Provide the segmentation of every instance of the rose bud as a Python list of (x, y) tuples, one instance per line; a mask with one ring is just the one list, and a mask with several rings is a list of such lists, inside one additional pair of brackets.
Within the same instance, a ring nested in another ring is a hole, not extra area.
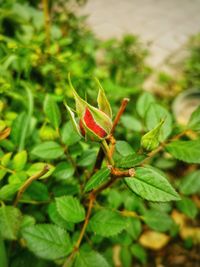
[(76, 106), (76, 112), (78, 120), (75, 119), (74, 113), (68, 105), (66, 104), (67, 109), (71, 120), (77, 132), (82, 136), (93, 141), (100, 141), (106, 138), (110, 134), (112, 127), (112, 119), (111, 121), (112, 113), (111, 108), (109, 103), (106, 97), (105, 93), (98, 80), (99, 91), (97, 100), (98, 104), (98, 108), (93, 107), (84, 100), (78, 95), (76, 91), (73, 87), (69, 76), (69, 83), (71, 88), (73, 92), (74, 97)]
[(163, 126), (164, 120), (161, 120), (159, 124), (154, 128), (145, 134), (141, 139), (141, 145), (145, 150), (150, 151), (154, 150), (155, 149), (159, 146), (159, 139), (162, 126)]

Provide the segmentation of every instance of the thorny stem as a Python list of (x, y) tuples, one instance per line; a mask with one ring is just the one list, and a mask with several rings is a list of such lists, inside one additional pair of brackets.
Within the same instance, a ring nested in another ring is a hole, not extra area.
[[(110, 187), (117, 180), (121, 178), (128, 177), (134, 177), (135, 175), (135, 171), (133, 168), (126, 170), (124, 170), (118, 169), (114, 167), (114, 163), (112, 158), (113, 148), (110, 149), (106, 140), (102, 140), (102, 146), (98, 153), (97, 160), (101, 160), (100, 166), (96, 164), (99, 162), (96, 162), (94, 170), (96, 170), (96, 167), (100, 168), (104, 155), (106, 155), (109, 163), (111, 164), (111, 177), (107, 182), (103, 184), (98, 188), (92, 191), (89, 196), (89, 203), (87, 211), (85, 220), (78, 239), (71, 254), (64, 263), (63, 267), (67, 267), (70, 262), (79, 248), (85, 233), (91, 214), (94, 202), (95, 202), (97, 195), (98, 195), (104, 190)], [(118, 123), (120, 118), (123, 113), (128, 102), (128, 99), (124, 99), (117, 115), (114, 121), (112, 130), (110, 138), (112, 138), (112, 134), (114, 132), (115, 128)], [(169, 142), (166, 142), (161, 144), (158, 148), (152, 151), (148, 154), (148, 156), (141, 164), (145, 163), (146, 161), (162, 150), (165, 145)], [(137, 217), (137, 214), (125, 211), (121, 211), (121, 215), (126, 216)], [(173, 141), (178, 139), (187, 133), (187, 131), (185, 131), (173, 137), (170, 141)], [(112, 143), (112, 139), (108, 140)], [(114, 141), (112, 145), (116, 144), (115, 143)]]
[(44, 17), (45, 24), (46, 38), (46, 44), (48, 48), (50, 45), (50, 21), (49, 8), (49, 4), (48, 0), (42, 0), (43, 7)]
[(43, 170), (38, 173), (33, 175), (26, 180), (25, 182), (20, 188), (18, 192), (13, 205), (16, 206), (19, 202), (23, 194), (26, 190), (32, 183), (34, 181), (38, 179), (48, 172), (49, 170), (49, 166), (47, 165), (45, 165), (43, 169)]
[(89, 203), (85, 220), (80, 233), (78, 241), (77, 241), (71, 254), (64, 263), (63, 266), (63, 267), (67, 267), (70, 262), (73, 258), (75, 254), (78, 250), (79, 248), (85, 233), (87, 226), (89, 222), (89, 219), (91, 215), (92, 209), (94, 202), (96, 199), (97, 195), (98, 195), (104, 190), (109, 187), (118, 179), (125, 177), (132, 177), (136, 174), (135, 173), (134, 169), (125, 170), (121, 170), (113, 167), (111, 169), (111, 179), (109, 180), (97, 189), (92, 191), (89, 196)]
[[(115, 118), (113, 124), (111, 131), (111, 137), (117, 125), (118, 124), (121, 117), (124, 112), (127, 105), (129, 101), (129, 99), (128, 98), (124, 98), (121, 103), (121, 105)], [(96, 161), (94, 166), (92, 174), (93, 173), (97, 170), (100, 169), (104, 158), (104, 152), (102, 147), (101, 146), (97, 155)], [(114, 148), (113, 146), (113, 150), (114, 152)], [(111, 150), (111, 154), (112, 156), (112, 152)]]

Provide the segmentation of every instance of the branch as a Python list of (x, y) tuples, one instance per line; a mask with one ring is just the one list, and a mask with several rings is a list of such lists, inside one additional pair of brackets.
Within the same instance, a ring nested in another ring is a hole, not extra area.
[[(112, 136), (114, 132), (117, 125), (118, 124), (121, 117), (124, 112), (127, 105), (129, 101), (129, 99), (128, 98), (124, 98), (121, 103), (121, 105), (115, 118), (113, 124), (110, 135)], [(93, 169), (92, 174), (94, 173), (101, 168), (102, 163), (104, 158), (104, 153), (102, 148), (101, 146), (98, 152), (95, 164)], [(113, 150), (112, 152), (111, 150), (111, 156), (112, 154)]]
[(45, 165), (43, 169), (43, 170), (38, 173), (33, 175), (26, 180), (25, 182), (20, 188), (18, 192), (13, 205), (16, 206), (19, 202), (23, 194), (26, 190), (32, 183), (34, 181), (38, 179), (48, 172), (49, 170), (49, 166), (47, 165)]
[(79, 248), (85, 233), (87, 226), (89, 222), (89, 219), (91, 215), (93, 204), (96, 199), (97, 195), (98, 195), (104, 190), (109, 187), (118, 179), (126, 177), (132, 177), (135, 175), (135, 171), (133, 168), (126, 170), (122, 170), (113, 167), (112, 169), (111, 167), (111, 179), (97, 189), (92, 191), (89, 195), (89, 203), (87, 211), (85, 220), (80, 233), (78, 241), (77, 241), (71, 254), (64, 263), (63, 266), (63, 267), (67, 267), (70, 262), (73, 258), (75, 254), (78, 250)]
[(117, 125), (118, 124), (121, 117), (124, 112), (127, 105), (129, 101), (129, 100), (128, 98), (124, 98), (121, 103), (121, 105), (117, 114), (114, 120), (113, 125), (111, 130), (111, 134), (113, 134)]

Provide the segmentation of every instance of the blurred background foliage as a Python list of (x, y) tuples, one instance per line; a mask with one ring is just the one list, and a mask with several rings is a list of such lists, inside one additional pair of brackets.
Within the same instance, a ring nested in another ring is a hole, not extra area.
[[(82, 0), (72, 1), (59, 0), (55, 1), (49, 1), (50, 19), (46, 15), (46, 23), (42, 3), (38, 0), (0, 0), (0, 130), (11, 127), (11, 134), (9, 138), (1, 141), (0, 146), (0, 159), (1, 163), (0, 176), (1, 183), (0, 196), (1, 200), (10, 202), (23, 181), (28, 177), (41, 169), (44, 165), (43, 161), (47, 162), (51, 167), (54, 179), (35, 182), (27, 191), (24, 200), (23, 212), (39, 222), (52, 222), (72, 232), (74, 239), (77, 234), (73, 226), (61, 220), (55, 210), (55, 202), (50, 203), (52, 196), (73, 195), (79, 194), (80, 190), (79, 180), (73, 178), (78, 170), (82, 175), (80, 179), (84, 180), (93, 165), (97, 150), (97, 145), (86, 144), (75, 134), (68, 121), (63, 101), (66, 97), (69, 103), (72, 99), (72, 93), (67, 82), (67, 75), (70, 71), (74, 86), (81, 95), (89, 99), (93, 105), (97, 94), (96, 84), (93, 77), (99, 78), (108, 96), (115, 115), (122, 97), (130, 97), (130, 102), (127, 112), (123, 117), (116, 133), (119, 140), (116, 146), (117, 153), (123, 156), (133, 152), (139, 148), (141, 135), (147, 130), (144, 115), (145, 105), (154, 102), (162, 103), (167, 110), (171, 110), (170, 105), (172, 98), (177, 92), (171, 94), (169, 98), (160, 98), (147, 93), (137, 100), (141, 94), (144, 82), (152, 72), (151, 68), (144, 63), (148, 52), (137, 36), (128, 35), (121, 38), (104, 41), (98, 39), (86, 24), (86, 17), (80, 17), (76, 15), (74, 6), (85, 4)], [(107, 260), (112, 264), (113, 247), (123, 266), (131, 266), (133, 256), (136, 266), (155, 266), (156, 260), (163, 256), (170, 267), (172, 263), (174, 246), (168, 246), (165, 254), (162, 249), (167, 243), (176, 240), (177, 247), (186, 258), (192, 256), (186, 251), (199, 242), (198, 211), (200, 201), (198, 196), (199, 188), (193, 188), (191, 182), (195, 178), (187, 175), (194, 170), (196, 176), (199, 175), (196, 165), (189, 166), (170, 158), (168, 154), (164, 153), (151, 161), (153, 165), (166, 172), (179, 190), (185, 197), (182, 202), (162, 204), (158, 203), (147, 203), (135, 195), (123, 190), (123, 186), (106, 191), (102, 197), (102, 203), (113, 210), (122, 207), (127, 210), (136, 212), (143, 218), (144, 224), (137, 218), (132, 219), (134, 227), (111, 239), (104, 240), (99, 236), (92, 236), (91, 241), (98, 250), (102, 251)], [(160, 83), (170, 90), (179, 85), (179, 91), (191, 86), (196, 88), (200, 86), (200, 37), (196, 35), (191, 42), (190, 54), (185, 63), (183, 80), (181, 82), (164, 74), (160, 74)], [(31, 253), (23, 249), (23, 241), (21, 246), (14, 244), (15, 250), (9, 249), (11, 263), (11, 267), (35, 266), (40, 267), (57, 265), (37, 258)], [(61, 111), (59, 130), (53, 126), (43, 104), (48, 100), (52, 106), (56, 103)], [(48, 141), (60, 144), (56, 151), (62, 160), (58, 160), (55, 155), (42, 153), (38, 150), (38, 146)], [(138, 239), (149, 227), (153, 232), (154, 236), (143, 235), (143, 240), (138, 243)], [(179, 127), (173, 117), (173, 131), (175, 134)], [(60, 146), (68, 149), (64, 159)], [(148, 245), (153, 239), (158, 246), (153, 248)], [(119, 256), (116, 244), (120, 244), (122, 249)], [(20, 152), (20, 158), (20, 167), (15, 156)], [(197, 228), (182, 227), (188, 224)], [(196, 255), (197, 247), (191, 252)], [(37, 206), (37, 201), (45, 204)]]

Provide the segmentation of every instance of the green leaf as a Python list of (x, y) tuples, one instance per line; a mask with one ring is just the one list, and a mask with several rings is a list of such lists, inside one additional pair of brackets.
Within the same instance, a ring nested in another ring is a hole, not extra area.
[(116, 167), (125, 168), (130, 168), (138, 165), (147, 157), (144, 155), (143, 155), (134, 154), (130, 155), (122, 157), (115, 162)]
[(152, 210), (154, 209), (146, 211), (144, 215), (143, 214), (143, 218), (145, 222), (148, 226), (154, 230), (161, 232), (166, 232), (164, 231), (170, 230), (174, 223), (172, 219), (168, 214), (158, 210)]
[(81, 140), (81, 137), (80, 136), (71, 124), (70, 122), (67, 122), (64, 126), (61, 131), (62, 140), (64, 144), (67, 144), (65, 145), (70, 146), (76, 143)]
[(124, 127), (127, 129), (138, 132), (141, 132), (143, 128), (142, 123), (141, 124), (140, 120), (137, 119), (131, 115), (124, 115), (121, 117), (121, 121)]
[(181, 160), (188, 163), (200, 163), (200, 140), (197, 140), (193, 141), (175, 141), (166, 146), (166, 150), (176, 158), (176, 159)]
[(30, 226), (35, 225), (36, 221), (35, 218), (29, 215), (24, 215), (22, 219), (21, 225), (20, 226), (20, 230), (22, 230), (22, 229)]
[(4, 178), (7, 172), (7, 170), (1, 169), (0, 170), (0, 181)]
[(74, 267), (108, 267), (110, 266), (102, 255), (95, 251), (88, 251), (80, 250), (76, 258)]
[(84, 191), (87, 192), (95, 188), (96, 188), (109, 179), (106, 179), (109, 177), (110, 173), (110, 169), (106, 167), (104, 168), (103, 168), (94, 174), (89, 180), (86, 184)]
[(192, 172), (183, 178), (180, 183), (179, 188), (180, 192), (184, 194), (185, 195), (190, 195), (198, 193), (200, 193), (200, 170), (199, 170)]
[(24, 149), (26, 141), (27, 138), (30, 133), (30, 124), (33, 111), (34, 102), (33, 100), (33, 96), (28, 84), (26, 82), (25, 87), (27, 95), (27, 100), (25, 100), (27, 103), (27, 111), (25, 111), (18, 115), (18, 117), (14, 120), (11, 133), (11, 138), (13, 141), (18, 147), (18, 151), (20, 151)]
[(116, 146), (115, 146), (118, 153), (122, 155), (123, 156), (133, 155), (135, 152), (128, 142), (124, 141), (117, 141), (116, 144)]
[(139, 98), (137, 101), (136, 105), (136, 109), (139, 115), (143, 118), (144, 118), (144, 117), (146, 113), (146, 112), (151, 104), (155, 102), (155, 100), (152, 94), (148, 93), (149, 92), (144, 92)]
[(48, 207), (48, 214), (52, 222), (57, 225), (63, 228), (68, 230), (72, 230), (73, 229), (73, 225), (75, 224), (68, 222), (62, 218), (58, 212), (56, 207), (56, 203), (55, 202), (51, 202)]
[(141, 146), (148, 151), (151, 151), (155, 149), (159, 146), (159, 141), (161, 130), (161, 128), (164, 122), (164, 120), (160, 120), (162, 121), (154, 128), (148, 132), (144, 135), (142, 136), (141, 141)]
[(8, 167), (9, 165), (12, 154), (12, 152), (10, 152), (5, 154), (3, 155), (5, 156), (1, 157), (1, 165), (5, 167)]
[(139, 236), (140, 235), (142, 230), (142, 226), (140, 221), (139, 219), (130, 217), (129, 219), (128, 217), (128, 225), (127, 229), (126, 229), (128, 233), (129, 233), (133, 240), (137, 240)]
[(163, 176), (163, 174), (154, 168), (145, 166), (147, 167), (140, 167), (136, 168), (136, 173), (134, 177), (129, 178), (125, 178), (125, 181), (128, 187), (135, 193), (145, 199), (152, 201), (157, 201), (164, 202), (162, 201), (180, 200), (179, 196), (172, 186), (171, 186), (166, 177)]
[(196, 131), (200, 131), (200, 105), (192, 114), (189, 121), (188, 126), (191, 130)]
[(56, 167), (53, 173), (53, 177), (54, 176), (59, 180), (65, 180), (72, 177), (74, 173), (74, 171), (75, 171), (73, 166), (68, 162), (60, 162)]
[[(47, 164), (42, 162), (36, 162), (38, 163), (33, 163), (30, 167), (26, 172), (29, 176), (31, 176), (41, 171)], [(49, 171), (44, 175), (41, 177), (39, 178), (41, 179), (45, 179), (49, 177), (53, 172), (55, 168), (53, 165), (49, 164), (48, 165)]]
[(198, 213), (198, 209), (195, 204), (191, 199), (187, 198), (183, 198), (182, 200), (176, 203), (177, 208), (183, 213), (187, 215), (189, 218), (194, 219)]
[(3, 200), (8, 200), (12, 198), (13, 196), (18, 190), (22, 184), (22, 182), (18, 182), (16, 183), (8, 184), (4, 186), (0, 189), (0, 199)]
[(61, 122), (61, 116), (59, 108), (57, 104), (51, 95), (47, 94), (44, 101), (44, 111), (46, 115), (51, 123), (55, 128), (55, 129), (59, 129), (58, 128)]
[(122, 266), (125, 267), (131, 267), (132, 263), (132, 257), (129, 247), (125, 246), (123, 246), (120, 251), (120, 259), (122, 263)]
[(22, 218), (21, 212), (17, 208), (10, 206), (1, 206), (0, 209), (0, 234), (3, 238), (11, 240), (16, 240), (20, 226)]
[(71, 242), (69, 236), (65, 230), (55, 225), (49, 224), (37, 224), (39, 225), (35, 225), (28, 227), (24, 228), (22, 231), (22, 235), (24, 239), (25, 239), (27, 243), (27, 247), (37, 256), (45, 259), (52, 260), (58, 259), (63, 257), (67, 255), (72, 251), (72, 247)]
[(100, 210), (102, 211), (98, 211), (90, 220), (89, 226), (94, 233), (102, 236), (107, 237), (119, 234), (119, 233), (127, 227), (127, 222), (126, 218), (122, 216), (117, 212), (116, 212), (109, 210)]
[(15, 171), (19, 171), (23, 170), (27, 161), (27, 154), (26, 150), (24, 150), (22, 151), (17, 153), (14, 157), (12, 162), (12, 166)]
[(145, 120), (146, 125), (149, 131), (153, 129), (159, 124), (161, 120), (164, 120), (163, 126), (162, 126), (159, 137), (159, 141), (162, 142), (169, 136), (172, 130), (172, 118), (170, 114), (165, 108), (158, 104), (153, 104), (155, 103), (151, 104), (146, 113)]
[(27, 189), (23, 196), (23, 199), (26, 199), (27, 196), (33, 200), (40, 201), (48, 201), (49, 199), (48, 189), (46, 185), (38, 181), (34, 181)]
[(143, 264), (145, 264), (147, 261), (147, 254), (145, 250), (141, 245), (137, 244), (133, 244), (131, 247), (131, 251), (134, 256)]
[(49, 142), (44, 142), (35, 146), (31, 152), (33, 155), (43, 159), (56, 159), (60, 157), (64, 154), (63, 148), (57, 143), (53, 141), (47, 141)]
[(89, 149), (87, 150), (85, 150), (81, 155), (79, 159), (78, 157), (77, 164), (78, 166), (85, 167), (89, 166), (93, 164), (94, 164), (96, 157), (96, 151)]
[(64, 196), (56, 198), (56, 205), (58, 212), (62, 218), (69, 222), (77, 223), (83, 221), (85, 217), (85, 211), (83, 206), (82, 206), (77, 198), (70, 196)]

